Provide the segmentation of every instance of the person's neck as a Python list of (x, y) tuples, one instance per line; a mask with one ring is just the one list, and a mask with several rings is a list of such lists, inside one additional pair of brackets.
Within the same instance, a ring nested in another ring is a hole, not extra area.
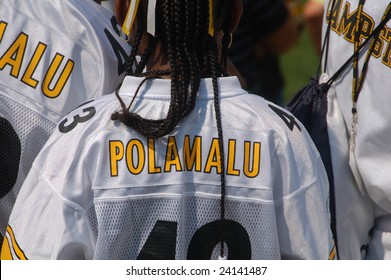
[[(163, 72), (164, 71), (169, 71), (170, 69), (170, 64), (166, 54), (165, 53), (161, 51), (161, 44), (159, 41), (153, 53), (152, 53), (150, 58), (146, 66), (146, 71), (148, 72), (159, 71)], [(160, 77), (167, 79), (169, 79), (171, 75), (161, 75)]]

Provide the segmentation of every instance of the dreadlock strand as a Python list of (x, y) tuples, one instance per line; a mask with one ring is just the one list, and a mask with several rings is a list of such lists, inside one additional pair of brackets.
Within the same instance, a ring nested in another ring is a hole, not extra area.
[[(215, 41), (208, 35), (209, 19), (209, 0), (172, 0), (168, 1), (160, 1), (157, 6), (157, 16), (163, 23), (157, 27), (155, 44), (159, 39), (166, 53), (170, 66), (170, 71), (143, 71), (155, 49), (154, 45), (150, 42), (142, 55), (137, 67), (136, 55), (139, 51), (140, 42), (143, 35), (145, 23), (145, 16), (137, 16), (138, 27), (133, 44), (132, 51), (127, 70), (130, 75), (157, 78), (161, 75), (171, 75), (171, 98), (166, 118), (159, 120), (153, 120), (142, 118), (135, 113), (124, 110), (123, 101), (121, 104), (122, 112), (119, 119), (125, 124), (137, 130), (145, 137), (158, 138), (170, 133), (182, 119), (188, 115), (194, 108), (201, 78), (214, 77), (214, 91), (218, 92), (217, 83), (217, 77), (226, 72), (220, 64), (215, 50), (210, 53), (210, 49), (215, 47)], [(230, 0), (214, 1), (220, 5), (225, 2)], [(227, 57), (224, 50), (222, 58)], [(216, 118), (220, 118), (218, 111)]]
[(194, 8), (193, 5), (188, 5), (188, 2), (186, 0), (185, 5), (186, 16), (185, 19), (185, 30), (183, 46), (184, 52), (184, 57), (187, 61), (186, 68), (186, 73), (190, 72), (190, 75), (185, 75), (185, 85), (190, 87), (190, 93), (185, 95), (185, 101), (184, 99), (185, 106), (182, 114), (182, 118), (186, 117), (195, 107), (195, 102), (199, 87), (200, 78), (196, 72), (196, 57), (191, 54), (194, 53), (188, 50), (193, 50), (194, 46), (193, 45), (192, 39), (194, 36), (193, 28), (191, 28), (194, 24), (195, 20), (193, 17), (193, 12)]
[[(232, 39), (229, 24), (229, 19), (233, 17), (233, 5), (234, 5), (232, 0), (225, 0), (227, 1), (223, 1), (222, 14), (225, 15), (224, 22), (220, 23), (223, 28), (223, 33), (224, 35), (222, 39), (222, 45), (221, 52), (220, 65), (222, 65), (224, 69), (227, 69), (227, 65), (228, 51)], [(220, 21), (223, 20), (220, 16)], [(230, 36), (227, 35), (229, 34)]]
[(132, 43), (132, 49), (130, 54), (129, 59), (126, 70), (128, 74), (133, 74), (134, 70), (135, 68), (136, 70), (136, 65), (137, 63), (136, 58), (139, 48), (143, 32), (143, 31), (141, 27), (142, 24), (140, 19), (138, 17), (137, 19), (138, 27), (136, 33), (134, 41)]
[(173, 39), (174, 43), (175, 52), (178, 56), (174, 62), (179, 74), (176, 78), (179, 86), (176, 91), (178, 91), (176, 95), (178, 107), (177, 115), (174, 117), (179, 118), (183, 110), (185, 97), (184, 94), (185, 84), (185, 80), (184, 57), (182, 49), (183, 46), (179, 43), (184, 35), (182, 29), (181, 31), (181, 27), (183, 20), (183, 15), (181, 15), (180, 11), (182, 8), (183, 1), (179, 0), (174, 0), (172, 7), (172, 16), (174, 27), (176, 31)]
[(139, 74), (143, 72), (145, 68), (147, 63), (155, 49), (157, 44), (157, 40), (151, 36), (150, 40), (147, 47), (145, 51), (141, 57), (140, 61), (135, 71), (135, 74)]
[[(214, 106), (216, 122), (218, 136), (218, 140), (220, 155), (220, 182), (221, 186), (220, 201), (220, 221), (219, 225), (220, 237), (220, 257), (225, 258), (224, 250), (225, 224), (225, 203), (226, 195), (225, 160), (224, 145), (223, 128), (221, 116), (220, 100), (218, 84), (218, 78), (221, 74), (219, 70), (218, 55), (218, 51), (216, 45), (211, 42), (209, 48), (207, 48), (208, 52), (210, 68), (211, 72), (213, 89), (214, 99)], [(213, 40), (212, 38), (209, 40)]]

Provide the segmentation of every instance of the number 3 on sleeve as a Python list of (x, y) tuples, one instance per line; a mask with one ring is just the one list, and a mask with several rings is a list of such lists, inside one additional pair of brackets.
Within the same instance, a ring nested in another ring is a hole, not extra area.
[[(73, 130), (79, 123), (83, 123), (88, 121), (89, 120), (96, 114), (96, 110), (95, 107), (90, 106), (92, 107), (83, 108), (81, 114), (76, 114), (74, 115), (72, 120), (69, 120), (68, 117), (62, 120), (59, 124), (59, 131), (62, 133), (67, 133)], [(92, 100), (90, 101), (85, 103), (79, 106), (79, 108), (91, 102), (92, 102)]]

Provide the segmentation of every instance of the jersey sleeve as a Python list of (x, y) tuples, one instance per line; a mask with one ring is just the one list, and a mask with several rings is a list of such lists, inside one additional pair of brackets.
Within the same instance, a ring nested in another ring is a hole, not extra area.
[(84, 143), (85, 135), (78, 129), (92, 115), (89, 109), (94, 107), (85, 105), (72, 112), (61, 121), (35, 160), (29, 173), (22, 186), (11, 214), (2, 249), (1, 258), (22, 259), (93, 259), (93, 250), (94, 236), (91, 223), (93, 215), (91, 183), (86, 165), (86, 157), (84, 151)]
[(54, 189), (50, 182), (46, 179), (37, 166), (33, 166), (21, 190), (13, 210), (2, 247), (1, 260), (8, 259), (18, 260), (29, 259), (41, 260), (56, 259), (91, 259), (93, 253), (90, 249), (93, 241), (89, 232), (88, 223), (86, 219), (87, 212), (79, 206), (65, 199), (58, 193)]
[(290, 127), (286, 126), (285, 132), (280, 134), (280, 140), (272, 164), (274, 171), (274, 192), (277, 224), (279, 236), (281, 255), (283, 259), (332, 259), (336, 257), (333, 238), (331, 230), (329, 204), (329, 185), (327, 175), (321, 158), (310, 137), (302, 124), (288, 113), (281, 109), (279, 112), (280, 116)]

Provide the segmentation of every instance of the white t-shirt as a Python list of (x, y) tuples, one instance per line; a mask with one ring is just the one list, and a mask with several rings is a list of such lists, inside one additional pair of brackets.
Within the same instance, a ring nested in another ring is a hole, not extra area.
[[(391, 214), (391, 163), (390, 159), (391, 151), (391, 111), (388, 107), (391, 103), (390, 87), (391, 83), (391, 52), (389, 36), (390, 22), (382, 30), (374, 52), (369, 60), (368, 69), (357, 104), (357, 114), (358, 120), (356, 128), (355, 148), (351, 150), (352, 110), (352, 86), (353, 76), (352, 63), (348, 68), (336, 81), (331, 88), (329, 108), (329, 130), (334, 135), (330, 137), (337, 139), (332, 147), (336, 196), (337, 231), (339, 254), (340, 258), (354, 259), (364, 257), (368, 251), (368, 246), (375, 222), (375, 218)], [(354, 52), (354, 30), (359, 0), (336, 1), (336, 10), (332, 16), (328, 58), (326, 71), (329, 76), (333, 75)], [(380, 22), (390, 1), (366, 1), (363, 9), (361, 34), (360, 43), (362, 43)], [(363, 66), (367, 51), (363, 49), (359, 62), (359, 74)], [(326, 14), (330, 7), (332, 0), (325, 0), (325, 6)], [(323, 26), (323, 33), (325, 33), (327, 22)], [(325, 20), (330, 17), (326, 15)]]
[[(14, 248), (10, 241), (3, 244), (2, 258), (55, 259), (83, 258), (88, 259), (214, 259), (218, 257), (220, 235), (224, 236), (229, 258), (258, 259), (329, 259), (335, 256), (328, 205), (328, 181), (321, 159), (304, 127), (285, 110), (243, 90), (237, 77), (218, 79), (226, 160), (226, 224), (221, 232), (219, 227), (221, 192), (218, 137), (215, 118), (212, 79), (202, 80), (194, 109), (169, 135), (155, 140), (147, 139), (118, 121), (111, 121), (111, 114), (121, 109), (115, 94), (92, 101), (73, 111), (61, 121), (35, 162), (23, 186), (11, 216), (6, 241), (15, 240), (19, 248)], [(146, 82), (141, 88), (131, 110), (144, 117), (152, 119), (165, 119), (170, 101), (170, 80), (160, 79)], [(143, 78), (126, 77), (120, 91), (125, 104), (129, 104)]]
[(117, 35), (115, 30), (119, 28), (113, 15), (92, 0), (31, 0), (27, 1), (13, 0), (0, 0), (0, 136), (1, 140), (0, 153), (0, 233), (4, 235), (10, 213), (18, 193), (35, 157), (60, 119), (87, 99), (113, 92), (122, 80), (125, 69), (124, 63), (130, 52), (130, 46)]

